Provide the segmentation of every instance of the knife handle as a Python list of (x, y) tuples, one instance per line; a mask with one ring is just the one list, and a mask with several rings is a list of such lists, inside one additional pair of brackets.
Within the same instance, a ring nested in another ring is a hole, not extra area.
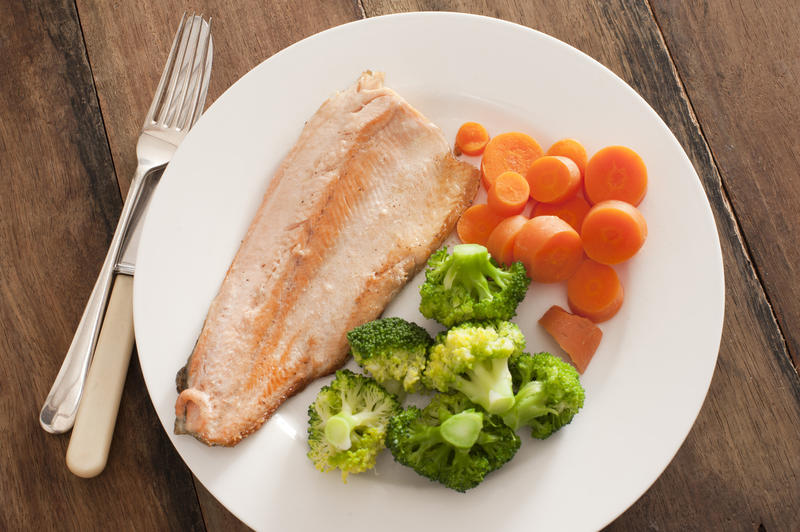
[(134, 343), (132, 300), (133, 277), (120, 274), (115, 277), (114, 284), (83, 394), (75, 421), (66, 455), (68, 469), (79, 477), (90, 478), (102, 472), (106, 465), (122, 392)]

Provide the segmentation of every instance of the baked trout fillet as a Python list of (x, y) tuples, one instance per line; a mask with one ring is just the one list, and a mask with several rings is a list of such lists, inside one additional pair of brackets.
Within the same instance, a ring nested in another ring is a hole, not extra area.
[(347, 331), (380, 315), (386, 305), (450, 234), (460, 214), (472, 203), (478, 189), (479, 173), (472, 165), (455, 160), (441, 131), (392, 90), (383, 86), (383, 74), (366, 73), (352, 86), (328, 99), (307, 122), (299, 139), (279, 167), (210, 308), (195, 347), (186, 366), (178, 372), (175, 433), (188, 433), (207, 444), (231, 446), (260, 427), (286, 399), (302, 390), (308, 383), (341, 367), (348, 356)]

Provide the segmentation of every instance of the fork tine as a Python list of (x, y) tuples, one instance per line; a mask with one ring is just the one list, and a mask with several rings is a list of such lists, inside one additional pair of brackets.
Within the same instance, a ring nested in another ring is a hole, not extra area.
[(213, 46), (211, 34), (211, 28), (212, 18), (210, 17), (208, 21), (205, 36), (203, 40), (202, 52), (199, 57), (200, 62), (199, 67), (200, 71), (198, 76), (197, 72), (193, 72), (193, 77), (195, 81), (192, 91), (191, 105), (187, 109), (184, 122), (181, 127), (191, 128), (202, 113), (202, 106), (197, 104), (205, 101), (206, 94), (208, 89), (208, 78), (210, 74), (213, 51)]
[[(179, 74), (179, 84), (176, 86), (175, 97), (170, 101), (167, 127), (180, 127), (181, 115), (185, 113), (184, 108), (189, 88), (192, 82), (195, 62), (200, 38), (202, 34), (203, 24), (202, 15), (193, 17), (186, 46), (184, 59), (182, 62)], [(197, 26), (197, 30), (195, 30), (195, 22), (199, 22)]]
[(155, 92), (155, 96), (147, 113), (145, 120), (145, 126), (152, 124), (155, 120), (155, 114), (162, 104), (164, 95), (164, 91), (174, 66), (186, 16), (186, 12), (184, 12), (178, 29), (173, 40), (160, 80)]
[[(169, 84), (160, 103), (160, 109), (156, 121), (161, 124), (166, 124), (173, 101), (176, 88), (185, 59), (186, 51), (191, 33), (191, 27), (194, 23), (194, 12), (187, 20), (185, 20), (181, 26), (180, 31), (181, 37), (176, 59), (172, 66), (169, 80)], [(190, 31), (186, 31), (188, 25)]]
[(201, 14), (199, 18), (199, 25), (196, 33), (192, 31), (193, 41), (192, 55), (191, 60), (185, 63), (186, 68), (182, 95), (179, 103), (176, 101), (176, 112), (172, 124), (180, 130), (184, 129), (187, 125), (187, 116), (190, 117), (192, 104), (195, 100), (196, 96), (197, 88), (199, 88), (198, 71), (204, 58), (202, 54), (206, 51), (202, 50), (204, 43), (204, 21)]

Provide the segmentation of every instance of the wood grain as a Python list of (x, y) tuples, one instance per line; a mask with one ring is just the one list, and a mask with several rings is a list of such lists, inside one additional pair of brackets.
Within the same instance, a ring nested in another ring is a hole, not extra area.
[(38, 411), (58, 371), (100, 267), (119, 214), (121, 202), (74, 5), (69, 1), (0, 2), (0, 183), (0, 291), (3, 303), (0, 307), (0, 423), (5, 433), (0, 451), (1, 530), (110, 529), (192, 529), (203, 522), (191, 484), (192, 479), (160, 431), (137, 369), (130, 374), (108, 470), (90, 482), (76, 477), (67, 471), (64, 458), (69, 435), (56, 436), (45, 433), (38, 425)]
[(707, 2), (699, 10), (684, 3), (659, 0), (651, 2), (669, 48), (710, 146), (757, 271), (777, 315), (796, 368), (800, 366), (800, 290), (800, 247), (792, 236), (800, 234), (800, 123), (800, 30), (800, 10), (796, 3), (746, 1), (737, 3), (736, 9), (723, 2)]
[[(800, 526), (800, 511), (795, 504), (800, 497), (800, 387), (774, 316), (744, 247), (719, 174), (654, 17), (645, 2), (544, 2), (508, 3), (401, 1), (363, 1), (368, 17), (395, 11), (436, 9), (474, 12), (514, 21), (542, 31), (577, 47), (613, 70), (638, 91), (670, 126), (692, 161), (705, 187), (715, 216), (723, 248), (727, 289), (725, 323), (717, 368), (707, 400), (690, 435), (667, 470), (641, 500), (608, 528), (612, 530), (640, 530), (644, 529), (689, 530), (754, 529), (762, 525), (768, 530), (793, 530)], [(731, 109), (718, 125), (710, 110), (706, 120), (722, 131), (737, 129), (739, 138), (751, 138), (747, 152), (739, 152), (739, 156), (781, 165), (786, 158), (797, 157), (779, 149), (798, 139), (795, 115), (800, 109), (795, 98), (782, 123), (788, 126), (777, 150), (773, 147), (758, 148), (772, 122), (752, 115), (744, 121)], [(699, 32), (714, 35), (717, 28), (701, 10), (691, 11), (690, 4), (662, 2), (671, 26), (681, 27), (680, 40), (688, 58), (694, 55)], [(714, 49), (704, 48), (706, 76), (740, 77), (736, 57), (722, 58), (729, 51), (719, 43)], [(724, 20), (726, 27), (740, 28), (744, 14), (732, 5), (716, 3), (719, 13), (710, 20)], [(692, 31), (671, 16), (673, 11), (692, 12)], [(749, 173), (743, 186), (772, 186), (757, 173)], [(698, 90), (710, 100), (736, 104), (702, 85)], [(792, 238), (783, 243), (784, 257), (798, 252)], [(752, 54), (771, 41), (765, 38), (749, 48)], [(784, 203), (782, 207), (797, 219), (795, 203)], [(787, 302), (793, 311), (800, 311), (796, 297)], [(753, 227), (757, 240), (765, 229)], [(763, 239), (764, 248), (778, 238)], [(789, 269), (784, 280), (789, 284), (793, 278)], [(783, 256), (773, 263), (780, 269)], [(764, 259), (773, 268), (771, 256)], [(767, 218), (768, 209), (758, 214)], [(772, 16), (780, 12), (773, 5)]]

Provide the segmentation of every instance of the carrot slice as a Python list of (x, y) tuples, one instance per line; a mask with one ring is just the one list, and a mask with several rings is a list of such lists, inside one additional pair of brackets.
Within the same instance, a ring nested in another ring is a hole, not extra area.
[(460, 126), (455, 138), (456, 155), (460, 152), (471, 156), (480, 155), (483, 151), (489, 141), (489, 136), (487, 131), (484, 126), (476, 122), (466, 122)]
[(487, 241), (486, 246), (491, 256), (500, 264), (509, 265), (515, 261), (513, 253), (515, 240), (521, 228), (528, 222), (528, 218), (522, 215), (515, 215), (505, 219), (499, 223), (491, 233)]
[(631, 204), (616, 200), (609, 200), (598, 203), (592, 207), (585, 217), (581, 227), (581, 234), (584, 250), (589, 258), (603, 264), (617, 264), (629, 259), (639, 251), (647, 236), (647, 227), (645, 219), (639, 210)]
[(456, 227), (458, 236), (462, 243), (472, 243), (486, 246), (489, 236), (492, 231), (505, 217), (498, 214), (486, 204), (476, 204), (468, 208), (460, 217)]
[(528, 181), (519, 173), (512, 171), (502, 173), (496, 180), (494, 184), (488, 191), (488, 204), (495, 212), (504, 216), (510, 216), (521, 213), (524, 209), (529, 198), (530, 191)]
[(572, 226), (576, 231), (580, 231), (583, 220), (591, 207), (585, 199), (581, 196), (576, 195), (572, 198), (564, 202), (555, 204), (541, 203), (537, 203), (532, 210), (532, 217), (547, 215), (554, 215), (564, 220)]
[(592, 321), (598, 323), (608, 320), (616, 314), (623, 303), (624, 293), (622, 285), (614, 269), (610, 266), (599, 263), (587, 258), (580, 265), (573, 276), (567, 281), (567, 289), (568, 303), (571, 311)]
[(578, 167), (583, 178), (587, 161), (587, 153), (585, 147), (577, 140), (570, 138), (566, 138), (556, 142), (547, 150), (546, 155), (563, 156), (572, 160)]
[(529, 184), (531, 197), (537, 201), (548, 203), (557, 203), (562, 202), (574, 196), (580, 187), (581, 179), (580, 171), (577, 165), (569, 158), (560, 156), (544, 156), (533, 162), (525, 176)]
[(493, 137), (487, 145), (484, 151), (481, 163), (481, 172), (484, 185), (487, 190), (491, 188), (499, 175), (507, 171), (514, 171), (524, 176), (533, 162), (543, 155), (543, 150), (536, 140), (524, 133), (518, 132), (507, 132)]
[(595, 153), (587, 163), (584, 180), (584, 188), (587, 200), (593, 204), (608, 200), (619, 200), (627, 202), (635, 206), (639, 204), (645, 195), (647, 187), (647, 169), (641, 157), (633, 150), (624, 146), (608, 146)]
[(522, 261), (526, 267), (528, 275), (534, 281), (545, 283), (551, 283), (565, 280), (572, 276), (583, 258), (583, 252), (580, 236), (567, 222), (555, 216), (540, 216), (531, 219), (523, 225), (518, 234), (514, 243), (513, 256), (515, 260)]
[(539, 322), (542, 326), (556, 341), (559, 345), (570, 357), (580, 373), (584, 372), (595, 353), (602, 338), (602, 331), (588, 319), (571, 314), (559, 306), (554, 305), (540, 318)]

